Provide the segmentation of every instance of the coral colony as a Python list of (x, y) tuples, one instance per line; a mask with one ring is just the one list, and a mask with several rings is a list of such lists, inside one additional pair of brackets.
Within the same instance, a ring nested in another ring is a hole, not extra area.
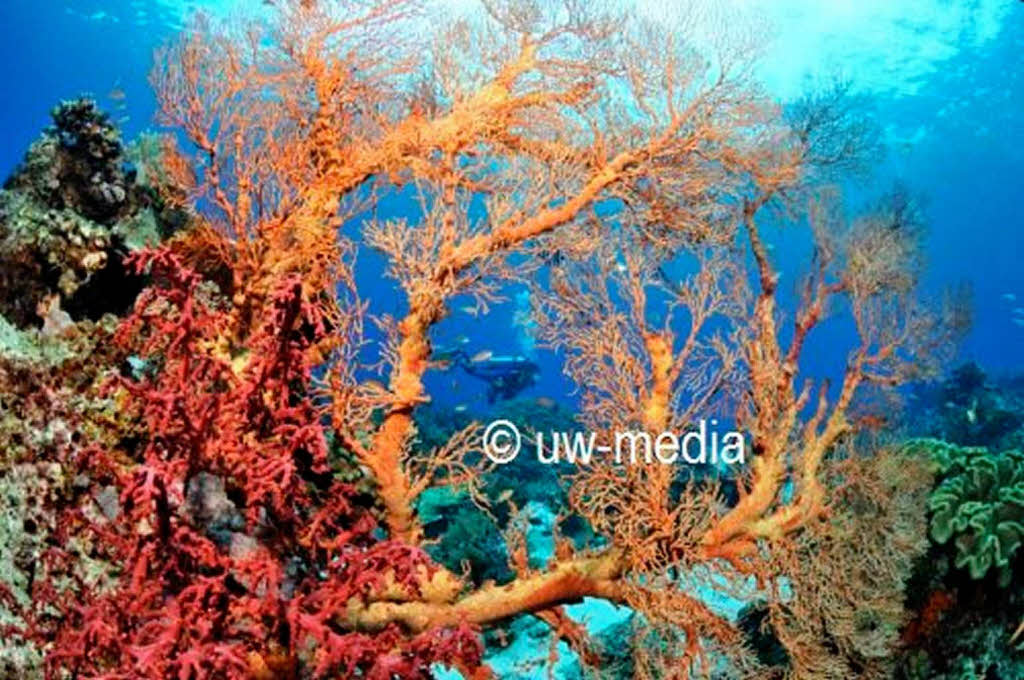
[[(913, 439), (888, 421), (887, 399), (901, 386), (940, 376), (968, 322), (963, 293), (930, 305), (917, 295), (922, 214), (901, 188), (848, 216), (836, 174), (870, 165), (875, 137), (839, 82), (785, 107), (765, 96), (752, 76), (753, 32), (723, 18), (712, 40), (680, 4), (676, 23), (657, 24), (574, 1), (495, 0), (470, 18), (438, 20), (412, 0), (280, 0), (250, 20), (197, 18), (156, 56), (152, 79), (167, 134), (125, 143), (109, 118), (87, 99), (65, 101), (0, 192), (0, 669), (3, 678), (203, 679), (508, 677), (741, 678), (1024, 678), (1020, 545), (1024, 534), (1024, 460), (1017, 450), (1024, 391), (965, 372), (919, 394), (932, 424)], [(633, 457), (596, 457), (587, 465), (524, 457), (498, 466), (480, 451), (485, 420), (432, 392), (432, 376), (448, 371), (486, 382), (489, 413), (512, 421), (524, 434), (583, 431), (606, 443), (633, 432)], [(546, 368), (532, 358), (443, 350), (435, 334), (467, 299), (500, 335), (509, 321), (487, 317), (488, 306), (513, 295), (539, 351), (552, 349), (576, 387), (577, 407), (527, 395)], [(812, 332), (833, 323), (843, 330), (849, 359), (837, 380), (812, 374), (805, 357)], [(768, 234), (783, 225), (808, 253), (797, 297), (784, 294)], [(389, 315), (373, 311), (382, 297), (356, 277), (358, 251), (384, 258)], [(378, 206), (411, 199), (417, 208), (386, 219)], [(615, 614), (602, 630), (593, 623), (596, 611)]]

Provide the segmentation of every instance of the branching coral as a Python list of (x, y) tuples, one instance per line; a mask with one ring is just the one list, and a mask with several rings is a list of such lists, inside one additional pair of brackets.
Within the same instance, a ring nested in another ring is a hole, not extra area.
[[(129, 451), (93, 448), (83, 455), (57, 456), (68, 475), (81, 475), (94, 490), (112, 483), (120, 492), (115, 519), (94, 519), (71, 505), (53, 532), (59, 543), (84, 534), (93, 540), (107, 562), (120, 566), (121, 578), (112, 592), (86, 588), (70, 603), (63, 588), (49, 581), (32, 587), (33, 607), (24, 612), (31, 639), (56, 643), (47, 665), (95, 675), (115, 669), (136, 677), (243, 677), (276, 663), (304, 661), (315, 675), (364, 672), (371, 677), (427, 677), (430, 662), (471, 663), (479, 648), (464, 628), (431, 631), (405, 640), (393, 626), (383, 626), (373, 638), (335, 628), (330, 621), (354, 598), (389, 601), (428, 596), (430, 586), (440, 586), (425, 555), (416, 548), (372, 540), (373, 517), (350, 504), (351, 486), (333, 479), (326, 458), (326, 440), (308, 390), (311, 369), (303, 354), (327, 328), (316, 309), (302, 306), (297, 280), (286, 281), (274, 296), (274, 312), (249, 336), (254, 357), (242, 368), (217, 353), (217, 340), (231, 318), (222, 300), (167, 252), (151, 252), (134, 261), (161, 283), (147, 290), (119, 330), (119, 337), (147, 366), (139, 379), (122, 379), (109, 388), (122, 405), (145, 422), (145, 440)], [(237, 512), (241, 525), (217, 527), (210, 517)], [(70, 558), (64, 550), (51, 550), (43, 562), (54, 566)]]
[[(4, 625), (18, 623), (17, 611), (28, 603), (35, 582), (58, 581), (77, 594), (76, 579), (88, 589), (101, 585), (108, 570), (92, 554), (92, 544), (71, 536), (63, 546), (73, 558), (68, 564), (50, 568), (42, 560), (55, 536), (59, 519), (55, 509), (72, 503), (97, 518), (110, 508), (112, 488), (97, 488), (95, 497), (83, 492), (78, 481), (58, 462), (63, 458), (81, 455), (90, 446), (113, 446), (131, 433), (132, 421), (118, 413), (115, 403), (102, 394), (102, 386), (124, 357), (110, 342), (115, 320), (53, 324), (52, 311), (42, 330), (18, 330), (0, 316), (0, 515), (0, 589), (13, 601), (0, 603), (0, 619)], [(8, 635), (0, 649), (0, 669), (14, 677), (38, 677), (40, 648), (17, 642), (18, 637)]]

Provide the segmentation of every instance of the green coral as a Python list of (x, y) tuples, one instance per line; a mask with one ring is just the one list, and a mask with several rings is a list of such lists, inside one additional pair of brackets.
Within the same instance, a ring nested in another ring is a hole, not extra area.
[(931, 512), (930, 535), (938, 544), (945, 545), (951, 541), (956, 550), (955, 566), (968, 569), (973, 579), (982, 579), (992, 570), (998, 570), (1000, 586), (1008, 586), (1013, 574), (1013, 562), (1024, 539), (1024, 453), (1014, 450), (996, 453), (979, 447), (960, 447), (936, 440), (921, 440), (913, 445), (929, 449), (939, 480), (930, 497), (928, 505)]

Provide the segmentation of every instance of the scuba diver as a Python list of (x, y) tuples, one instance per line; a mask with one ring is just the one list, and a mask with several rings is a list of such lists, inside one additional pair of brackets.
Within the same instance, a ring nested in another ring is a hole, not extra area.
[(536, 363), (521, 355), (509, 356), (495, 356), (491, 351), (485, 351), (469, 357), (461, 348), (440, 353), (438, 358), (462, 368), (466, 373), (487, 383), (487, 395), (488, 403), (492, 404), (499, 400), (511, 399), (528, 387), (534, 385), (540, 369)]

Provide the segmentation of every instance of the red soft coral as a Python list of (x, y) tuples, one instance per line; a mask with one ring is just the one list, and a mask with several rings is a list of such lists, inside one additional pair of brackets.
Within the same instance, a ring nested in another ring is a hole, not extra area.
[[(48, 677), (58, 677), (63, 670), (94, 678), (243, 678), (268, 672), (271, 662), (307, 677), (327, 677), (341, 672), (366, 677), (429, 677), (431, 663), (477, 667), (482, 649), (474, 633), (467, 627), (409, 637), (393, 625), (372, 635), (346, 630), (340, 616), (352, 598), (368, 599), (389, 586), (417, 595), (418, 577), (432, 569), (423, 550), (379, 539), (371, 511), (355, 503), (353, 488), (331, 476), (325, 422), (311, 391), (312, 367), (306, 352), (328, 329), (317, 307), (305, 301), (298, 280), (286, 277), (274, 291), (268, 312), (239, 347), (227, 335), (228, 313), (197, 273), (188, 269), (169, 251), (161, 248), (134, 256), (131, 266), (153, 279), (116, 336), (142, 362), (134, 377), (122, 377), (108, 388), (141, 423), (142, 441), (126, 443), (124, 451), (90, 450), (90, 455), (62, 461), (79, 479), (94, 485), (111, 482), (119, 489), (120, 509), (113, 519), (88, 514), (78, 506), (64, 509), (66, 539), (83, 538), (101, 547), (120, 575), (111, 589), (101, 590), (81, 581), (76, 601), (49, 580), (36, 585), (29, 635), (52, 642), (47, 660)], [(215, 503), (195, 490), (201, 479), (218, 479), (226, 497)], [(54, 549), (47, 558), (55, 566), (70, 559), (65, 550)], [(220, 508), (218, 517), (195, 505), (198, 499)]]

